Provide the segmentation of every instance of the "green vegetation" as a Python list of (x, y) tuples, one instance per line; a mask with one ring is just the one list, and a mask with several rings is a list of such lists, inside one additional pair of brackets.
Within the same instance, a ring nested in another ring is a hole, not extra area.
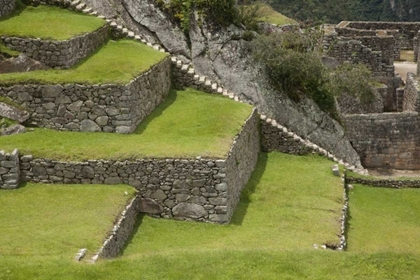
[(224, 26), (227, 26), (232, 23), (237, 23), (238, 17), (238, 12), (235, 6), (235, 0), (173, 0), (167, 1), (161, 0), (157, 0), (157, 4), (178, 22), (179, 22), (182, 29), (187, 35), (190, 27), (190, 18), (196, 10), (201, 15), (217, 24)]
[(138, 42), (131, 40), (122, 40), (118, 41), (110, 41), (93, 54), (72, 68), (67, 70), (43, 70), (21, 73), (0, 74), (0, 85), (26, 84), (30, 83), (41, 84), (66, 84), (71, 83), (94, 84), (108, 83), (123, 84), (127, 83), (140, 74), (148, 70), (154, 65), (164, 59), (167, 55)]
[(220, 158), (226, 156), (232, 144), (232, 140), (239, 131), (252, 110), (251, 106), (234, 102), (222, 97), (206, 94), (192, 90), (172, 92), (165, 102), (143, 121), (137, 129), (134, 134), (124, 135), (113, 133), (97, 133), (63, 132), (45, 129), (37, 129), (33, 132), (5, 137), (0, 137), (0, 149), (12, 150), (18, 147), (22, 153), (56, 159), (69, 160), (85, 160), (94, 158), (107, 159), (123, 159), (153, 157), (173, 157), (188, 158), (200, 156)]
[(0, 19), (0, 34), (9, 36), (24, 37), (58, 40), (66, 40), (81, 34), (91, 32), (98, 29), (106, 23), (104, 20), (91, 16), (79, 13), (72, 12), (61, 8), (41, 5), (42, 6), (35, 7), (20, 5), (20, 8), (16, 10), (13, 14), (7, 17)]
[[(34, 256), (27, 256), (8, 254), (0, 254), (0, 279), (30, 279), (187, 279), (371, 279), (417, 279), (420, 275), (420, 264), (418, 260), (418, 241), (414, 240), (412, 244), (417, 247), (401, 253), (389, 251), (379, 252), (374, 248), (363, 251), (356, 248), (357, 243), (352, 243), (350, 252), (342, 253), (312, 248), (313, 243), (319, 244), (328, 240), (337, 238), (333, 233), (337, 230), (339, 214), (338, 209), (342, 202), (342, 187), (338, 177), (333, 177), (330, 170), (331, 162), (316, 156), (300, 157), (276, 153), (261, 154), (257, 168), (243, 193), (241, 201), (233, 217), (232, 224), (225, 226), (168, 220), (156, 220), (145, 216), (138, 221), (138, 228), (123, 255), (116, 260), (108, 261), (101, 261), (95, 265), (77, 264), (71, 259), (76, 253), (69, 249), (67, 256), (48, 255)], [(376, 198), (370, 195), (365, 199), (363, 193), (351, 193), (352, 204), (350, 226), (356, 225), (355, 217), (362, 218), (353, 208), (372, 203)], [(402, 211), (403, 217), (410, 216), (408, 222), (419, 225), (418, 208), (413, 195), (408, 202), (418, 214)], [(391, 205), (394, 198), (386, 196), (381, 198), (385, 212), (387, 206), (395, 207)], [(370, 231), (363, 235), (349, 235), (361, 242), (372, 235)], [(372, 215), (364, 210), (362, 214), (371, 217), (370, 221), (381, 214)], [(386, 221), (378, 226), (385, 231)], [(406, 199), (396, 201), (408, 203)]]
[(298, 23), (294, 20), (285, 16), (282, 14), (276, 11), (270, 6), (266, 4), (260, 3), (258, 3), (250, 6), (258, 6), (257, 20), (267, 22), (273, 24), (279, 25), (292, 24), (296, 24)]
[(333, 117), (337, 118), (335, 103), (335, 98), (345, 93), (359, 97), (361, 101), (367, 103), (373, 101), (374, 91), (371, 84), (372, 80), (370, 73), (365, 66), (346, 64), (332, 70), (324, 66), (321, 60), (322, 54), (322, 34), (319, 30), (309, 29), (304, 33), (290, 32), (269, 34), (260, 36), (251, 42), (251, 48), (255, 61), (263, 66), (269, 81), (275, 90), (286, 93), (294, 102), (299, 102), (303, 96), (307, 96), (315, 101), (321, 110), (328, 113)]
[[(0, 222), (2, 226), (0, 237), (0, 256), (9, 256), (26, 258), (30, 257), (36, 260), (42, 261), (44, 256), (53, 256), (71, 260), (80, 248), (87, 248), (90, 254), (95, 253), (99, 248), (121, 212), (130, 199), (134, 197), (135, 190), (127, 186), (71, 185), (49, 185), (29, 183), (16, 190), (0, 190)], [(0, 268), (0, 278), (4, 279), (1, 275), (5, 271)]]
[[(313, 250), (313, 244), (338, 243), (340, 238), (336, 237), (340, 230), (339, 218), (341, 214), (343, 189), (341, 180), (337, 177), (332, 176), (330, 169), (331, 162), (319, 156), (312, 156), (302, 157), (278, 153), (260, 154), (257, 167), (242, 194), (241, 200), (235, 212), (230, 225), (226, 226), (198, 223), (188, 223), (172, 220), (157, 220), (147, 216), (143, 217), (139, 229), (124, 253), (124, 257), (129, 258), (144, 255), (171, 255), (198, 250), (207, 251), (245, 250), (250, 252), (258, 251)], [(167, 242), (176, 236), (176, 242)]]
[(420, 230), (420, 205), (418, 202), (420, 191), (415, 189), (406, 189), (400, 190), (368, 187), (359, 185), (355, 185), (353, 190), (350, 191), (350, 212), (351, 218), (349, 222), (349, 235), (348, 250), (351, 252), (362, 252), (367, 253), (386, 252), (420, 254), (420, 241), (418, 237)]

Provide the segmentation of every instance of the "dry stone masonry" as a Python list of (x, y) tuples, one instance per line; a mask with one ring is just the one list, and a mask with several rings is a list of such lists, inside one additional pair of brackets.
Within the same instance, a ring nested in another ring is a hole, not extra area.
[(6, 16), (13, 12), (16, 6), (16, 1), (14, 0), (0, 0), (0, 18), (4, 16)]
[(81, 85), (77, 84), (55, 85), (16, 85), (8, 87), (0, 87), (0, 96), (6, 96), (27, 110), (30, 114), (29, 121), (41, 127), (63, 130), (90, 132), (102, 131), (106, 132), (131, 133), (141, 121), (155, 109), (165, 98), (169, 92), (171, 86), (170, 71), (170, 60), (167, 58), (130, 82), (126, 85), (105, 84), (101, 85)]
[(99, 250), (92, 258), (92, 262), (95, 262), (99, 257), (104, 258), (114, 258), (118, 256), (133, 232), (134, 227), (136, 223), (139, 212), (140, 197), (137, 196), (131, 200), (122, 212), (118, 220), (115, 224), (111, 232)]
[(1, 43), (14, 50), (25, 53), (26, 55), (51, 67), (58, 69), (69, 68), (73, 66), (90, 54), (106, 41), (108, 37), (109, 24), (105, 24), (97, 30), (92, 32), (74, 37), (68, 40), (61, 41), (45, 40), (37, 38), (25, 38), (2, 36), (0, 37)]
[(199, 157), (195, 159), (145, 159), (134, 161), (91, 160), (83, 162), (63, 162), (29, 156), (21, 156), (22, 179), (26, 181), (45, 183), (92, 184), (129, 184), (137, 189), (142, 199), (139, 208), (143, 211), (160, 217), (221, 223), (228, 223), (239, 200), (240, 192), (247, 182), (254, 169), (257, 159), (259, 150), (258, 115), (255, 109), (243, 126), (241, 131), (234, 140), (230, 151), (226, 159), (205, 159)]
[(16, 148), (12, 153), (5, 153), (2, 149), (0, 152), (0, 189), (15, 189), (19, 187), (20, 181), (20, 162), (19, 153)]

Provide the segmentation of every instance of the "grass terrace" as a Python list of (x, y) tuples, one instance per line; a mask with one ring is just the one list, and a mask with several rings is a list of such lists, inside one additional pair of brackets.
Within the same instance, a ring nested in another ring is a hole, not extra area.
[(356, 184), (350, 192), (350, 213), (351, 217), (350, 221), (348, 250), (352, 252), (378, 252), (383, 253), (387, 252), (404, 253), (408, 253), (420, 255), (420, 241), (418, 237), (420, 230), (420, 206), (419, 202), (420, 194), (420, 190), (414, 189), (393, 189), (369, 187)]
[(271, 7), (269, 5), (265, 4), (264, 4), (259, 3), (254, 5), (259, 5), (258, 16), (258, 20), (261, 21), (267, 22), (273, 24), (280, 25), (293, 24), (297, 24), (297, 22), (296, 21), (285, 16), (276, 11)]
[(0, 86), (5, 86), (17, 84), (67, 84), (71, 83), (88, 84), (101, 84), (105, 83), (120, 84), (125, 84), (131, 81), (135, 77), (148, 70), (154, 65), (166, 58), (167, 54), (159, 52), (141, 43), (131, 40), (120, 40), (118, 41), (110, 41), (80, 63), (68, 70), (42, 70), (23, 73), (18, 73), (0, 74)]
[(173, 91), (161, 105), (139, 125), (134, 134), (124, 135), (113, 133), (97, 133), (63, 132), (45, 129), (37, 129), (33, 132), (5, 137), (0, 137), (0, 149), (11, 150), (19, 147), (21, 154), (32, 154), (37, 157), (43, 157), (61, 160), (114, 159), (151, 158), (189, 158), (199, 156), (215, 158), (224, 158), (230, 149), (233, 140), (252, 111), (252, 106), (234, 102), (221, 96), (211, 95), (193, 90), (185, 91)]
[[(0, 190), (0, 222), (1, 226), (0, 243), (0, 256), (9, 256), (25, 258), (29, 257), (42, 262), (44, 257), (53, 256), (71, 261), (80, 248), (86, 248), (92, 256), (101, 246), (113, 224), (125, 206), (134, 196), (135, 192), (133, 188), (126, 186), (82, 185), (49, 185), (28, 183), (17, 190)], [(5, 272), (0, 269), (0, 278), (4, 279), (1, 274)]]
[(41, 5), (37, 7), (27, 6), (18, 3), (18, 7), (14, 13), (7, 17), (0, 19), (0, 34), (2, 35), (27, 38), (36, 38), (52, 40), (66, 40), (81, 34), (92, 32), (105, 25), (105, 21), (96, 17), (74, 12), (56, 7)]

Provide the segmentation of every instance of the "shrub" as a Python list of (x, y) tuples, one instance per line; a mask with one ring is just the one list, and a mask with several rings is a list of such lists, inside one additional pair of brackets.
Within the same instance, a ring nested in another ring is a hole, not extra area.
[(294, 102), (299, 102), (304, 95), (313, 99), (322, 111), (329, 113), (332, 117), (336, 117), (335, 98), (344, 93), (359, 97), (362, 102), (372, 102), (374, 95), (374, 91), (370, 84), (371, 80), (370, 72), (365, 66), (345, 64), (334, 70), (330, 70), (323, 65), (321, 60), (322, 54), (322, 33), (316, 30), (312, 29), (310, 31), (283, 33), (278, 33), (260, 36), (251, 43), (251, 48), (253, 56), (256, 62), (262, 65), (271, 84), (276, 90), (286, 93)]
[(222, 26), (227, 26), (232, 23), (237, 23), (238, 17), (238, 11), (235, 5), (235, 0), (173, 0), (167, 1), (161, 0), (157, 0), (157, 4), (165, 11), (172, 16), (174, 20), (178, 22), (185, 33), (188, 33), (190, 26), (190, 19), (193, 12), (197, 11), (201, 15)]

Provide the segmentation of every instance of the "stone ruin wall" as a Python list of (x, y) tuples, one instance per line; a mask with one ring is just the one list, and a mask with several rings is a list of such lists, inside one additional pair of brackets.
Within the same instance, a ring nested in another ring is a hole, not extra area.
[[(414, 39), (417, 35), (417, 34), (420, 29), (420, 22), (386, 22), (364, 21), (353, 21), (348, 23), (347, 27), (362, 30), (376, 30), (394, 32), (396, 38), (397, 44), (401, 49), (413, 49), (414, 43)], [(398, 30), (398, 32), (394, 31)]]
[(323, 42), (325, 54), (336, 59), (341, 63), (348, 62), (353, 64), (357, 64), (361, 63), (366, 65), (371, 70), (373, 75), (379, 77), (393, 77), (395, 72), (394, 66), (388, 63), (384, 63), (383, 61), (391, 61), (390, 57), (384, 59), (382, 51), (375, 51), (363, 44), (360, 40), (341, 38), (334, 34), (324, 35), (324, 42)]
[(14, 0), (0, 0), (0, 18), (4, 16), (6, 16), (13, 12), (16, 6), (16, 1)]
[(70, 68), (89, 55), (105, 42), (108, 38), (109, 32), (109, 25), (108, 23), (95, 31), (74, 37), (68, 40), (59, 41), (30, 38), (25, 38), (2, 36), (0, 38), (0, 42), (11, 49), (21, 52), (24, 52), (27, 56), (39, 61), (53, 68), (60, 69), (65, 69)]
[(5, 153), (4, 151), (0, 151), (0, 189), (15, 189), (19, 187), (20, 181), (20, 164), (19, 153), (16, 148), (12, 153)]
[(77, 84), (57, 85), (16, 85), (8, 87), (0, 87), (0, 96), (7, 97), (30, 113), (30, 122), (40, 127), (62, 130), (90, 132), (102, 131), (106, 132), (129, 133), (133, 132), (139, 123), (161, 103), (169, 93), (171, 86), (171, 63), (168, 57), (126, 85), (115, 85), (111, 84), (97, 85), (81, 85)]
[(240, 193), (250, 177), (255, 167), (260, 147), (258, 125), (259, 117), (255, 108), (234, 141), (230, 151), (225, 159), (206, 159), (199, 157), (195, 159), (144, 159), (132, 161), (92, 160), (81, 162), (64, 162), (43, 158), (35, 158), (30, 155), (20, 155), (20, 164), (21, 180), (29, 182), (63, 184), (126, 184), (135, 187), (138, 191), (141, 198), (139, 207), (140, 211), (164, 218), (171, 218), (183, 220), (193, 220), (220, 223), (228, 223), (239, 201)]
[(419, 118), (417, 112), (404, 112), (402, 113), (394, 113), (349, 115), (345, 116), (344, 120), (346, 128), (346, 136), (360, 156), (362, 164), (365, 168), (384, 168), (395, 169), (420, 170), (420, 143)]

